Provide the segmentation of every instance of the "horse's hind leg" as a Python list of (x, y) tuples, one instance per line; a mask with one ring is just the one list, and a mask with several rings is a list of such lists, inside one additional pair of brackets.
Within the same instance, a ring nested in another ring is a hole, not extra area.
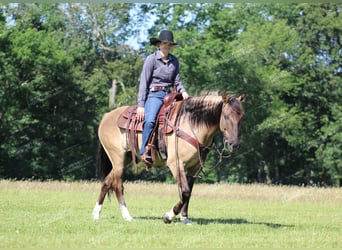
[(98, 200), (95, 205), (94, 209), (93, 210), (93, 219), (96, 220), (100, 219), (100, 214), (105, 197), (109, 190), (113, 190), (119, 203), (121, 212), (123, 219), (124, 219), (128, 221), (132, 221), (133, 219), (128, 210), (124, 199), (124, 189), (122, 181), (122, 171), (116, 171), (113, 169), (106, 177), (103, 182)]
[(101, 189), (99, 196), (92, 213), (94, 221), (100, 219), (100, 215), (102, 208), (103, 203), (106, 195), (111, 188), (113, 180), (113, 169), (105, 178), (102, 184)]
[(112, 187), (116, 195), (117, 200), (118, 200), (122, 216), (126, 221), (132, 221), (133, 219), (128, 210), (124, 199), (124, 189), (122, 179), (123, 168), (119, 170), (114, 170), (113, 178)]

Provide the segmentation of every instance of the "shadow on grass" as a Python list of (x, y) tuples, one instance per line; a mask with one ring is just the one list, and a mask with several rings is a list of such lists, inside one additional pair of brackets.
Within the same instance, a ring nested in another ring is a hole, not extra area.
[[(197, 218), (192, 218), (192, 222), (195, 224), (201, 225), (216, 224), (227, 224), (231, 225), (236, 224), (260, 225), (264, 225), (273, 228), (290, 227), (294, 227), (294, 225), (280, 224), (276, 223), (262, 222), (257, 222), (249, 221), (245, 219), (241, 218), (230, 219), (220, 218), (215, 219)], [(146, 216), (142, 217), (136, 217), (136, 219), (141, 220), (162, 220), (162, 218), (161, 217), (149, 216)], [(177, 219), (176, 222), (178, 221)]]
[(215, 224), (241, 224), (260, 225), (264, 225), (273, 228), (290, 227), (294, 227), (294, 225), (290, 225), (275, 223), (265, 222), (249, 221), (245, 219), (241, 218), (229, 219), (225, 219), (221, 218), (215, 219), (195, 218), (194, 217), (193, 221), (200, 225)]

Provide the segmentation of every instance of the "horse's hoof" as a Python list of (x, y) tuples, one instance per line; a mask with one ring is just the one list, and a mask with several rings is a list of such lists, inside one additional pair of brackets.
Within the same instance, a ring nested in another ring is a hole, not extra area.
[(128, 217), (124, 218), (124, 220), (130, 222), (134, 221), (133, 217)]
[(130, 214), (126, 206), (124, 205), (120, 205), (121, 212), (122, 214), (122, 218), (126, 221), (133, 221), (133, 218)]
[(123, 216), (123, 218), (124, 220), (129, 222), (134, 221), (134, 218), (133, 217), (129, 215), (127, 215)]
[(100, 215), (98, 214), (93, 214), (93, 220), (96, 221), (100, 219)]
[(170, 224), (172, 221), (173, 220), (169, 218), (168, 215), (165, 214), (163, 217), (163, 220), (165, 224)]
[(173, 211), (173, 210), (170, 211), (165, 213), (165, 214), (163, 218), (164, 223), (169, 224), (172, 222), (175, 217), (175, 215)]
[(191, 225), (192, 223), (192, 221), (187, 217), (181, 215), (180, 218), (181, 221), (186, 225)]
[(192, 225), (192, 221), (188, 218), (186, 218), (181, 221), (186, 225)]
[(92, 216), (94, 221), (101, 219), (100, 218), (100, 213), (97, 211), (93, 211)]
[(99, 220), (100, 218), (100, 214), (102, 207), (103, 206), (98, 204), (100, 203), (97, 202), (92, 212), (93, 221), (94, 220)]

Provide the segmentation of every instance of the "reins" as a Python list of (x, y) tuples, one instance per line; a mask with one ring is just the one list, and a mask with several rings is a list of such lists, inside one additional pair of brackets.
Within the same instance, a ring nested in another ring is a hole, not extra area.
[(215, 146), (216, 151), (219, 156), (219, 161), (212, 167), (207, 171), (205, 172), (210, 172), (211, 170), (217, 168), (222, 162), (224, 157), (225, 158), (229, 158), (232, 156), (231, 154), (226, 156), (223, 155), (226, 150), (226, 148), (225, 143), (222, 149), (223, 150), (219, 150), (217, 146), (217, 143), (213, 140), (211, 144), (209, 145), (200, 144), (198, 138), (196, 138), (196, 134), (192, 127), (190, 125), (193, 136), (190, 135), (185, 132), (179, 128), (180, 116), (179, 116), (176, 121), (176, 125), (173, 125), (170, 120), (166, 119), (166, 123), (175, 131), (176, 136), (175, 145), (175, 149), (177, 153), (176, 160), (176, 164), (178, 175), (180, 170), (178, 152), (178, 137), (182, 138), (183, 139), (195, 147), (198, 151), (200, 167), (199, 168), (192, 177), (193, 178), (200, 178), (199, 175), (201, 172), (205, 175), (207, 175), (204, 171), (204, 166), (206, 158), (211, 148), (212, 148), (214, 144)]
[(232, 154), (224, 155), (224, 153), (226, 150), (226, 146), (225, 146), (220, 150), (216, 143), (215, 138), (212, 145), (215, 149), (215, 151), (219, 157), (218, 156), (218, 160), (216, 164), (205, 171), (203, 168), (202, 173), (206, 176), (208, 176), (208, 172), (209, 173), (214, 169), (216, 169), (221, 165), (224, 158), (227, 159), (231, 158), (233, 156)]
[[(176, 136), (175, 137), (175, 143), (176, 163), (177, 177), (179, 181), (178, 182), (178, 186), (179, 196), (182, 201), (181, 179), (180, 170), (179, 158), (178, 153), (178, 138), (181, 138), (189, 143), (194, 146), (197, 150), (199, 155), (200, 167), (192, 177), (194, 178), (198, 178), (199, 174), (202, 170), (204, 166), (203, 153), (203, 149), (207, 148), (206, 146), (200, 143), (199, 142), (197, 138), (195, 138), (188, 134), (184, 131), (179, 128), (179, 125), (181, 116), (178, 116), (175, 125), (167, 118), (165, 116), (165, 120), (168, 125), (172, 128)], [(195, 135), (194, 131), (192, 135)], [(206, 152), (205, 157), (207, 154)]]
[[(178, 147), (178, 142), (177, 138), (181, 138), (189, 143), (194, 146), (197, 150), (199, 154), (200, 167), (199, 169), (193, 177), (197, 178), (199, 173), (200, 173), (204, 165), (204, 161), (208, 152), (209, 152), (211, 145), (210, 146), (204, 145), (200, 143), (199, 142), (197, 138), (195, 138), (179, 128), (179, 125), (180, 117), (178, 117), (175, 126), (169, 119), (165, 119), (167, 123), (174, 131), (176, 136), (175, 145), (175, 149), (177, 153), (176, 160), (177, 169), (179, 170), (179, 166)], [(192, 135), (195, 135), (194, 131)]]

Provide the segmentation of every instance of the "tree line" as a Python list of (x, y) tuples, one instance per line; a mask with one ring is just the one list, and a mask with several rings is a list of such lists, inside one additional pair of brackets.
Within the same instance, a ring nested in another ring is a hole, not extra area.
[[(244, 104), (245, 115), (241, 130), (241, 147), (236, 154), (230, 155), (222, 148), (221, 135), (217, 135), (213, 148), (206, 162), (201, 182), (226, 182), (332, 186), (341, 186), (342, 174), (342, 87), (341, 4), (324, 3), (318, 4), (227, 4), (209, 3), (179, 4), (63, 3), (45, 4), (22, 3), (18, 4), (1, 4), (0, 23), (0, 178), (50, 180), (69, 180), (92, 179), (96, 177), (97, 126), (103, 114), (116, 107), (135, 103), (140, 75), (144, 58), (157, 48), (149, 45), (148, 37), (157, 37), (161, 29), (172, 29), (176, 40), (182, 41), (182, 45), (174, 48), (173, 53), (180, 59), (182, 80), (189, 93), (194, 96), (214, 92), (220, 93), (224, 91), (237, 95), (246, 92), (247, 98)], [(166, 170), (156, 169), (148, 173), (127, 168), (126, 179), (131, 180), (143, 177), (159, 181), (168, 180), (169, 176)], [(131, 37), (139, 37), (145, 26), (147, 34), (146, 39), (140, 40), (138, 50), (126, 42)]]

